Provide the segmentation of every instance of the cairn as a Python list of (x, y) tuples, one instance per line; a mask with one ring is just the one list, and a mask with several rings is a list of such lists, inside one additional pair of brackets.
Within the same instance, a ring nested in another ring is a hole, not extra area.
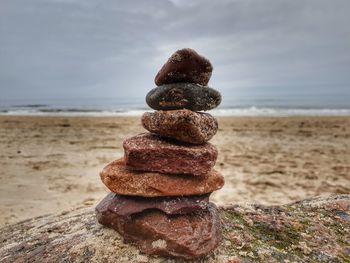
[(124, 158), (114, 161), (106, 166), (100, 174), (102, 181), (112, 193), (108, 194), (96, 207), (96, 211), (98, 222), (117, 231), (123, 237), (125, 242), (133, 243), (142, 253), (191, 259), (199, 258), (209, 253), (217, 247), (221, 239), (220, 219), (215, 205), (208, 200), (212, 192), (221, 188), (224, 183), (223, 177), (213, 168), (217, 158), (217, 147), (207, 142), (216, 134), (218, 127), (217, 120), (209, 114), (201, 112), (213, 109), (221, 103), (221, 96), (219, 92), (207, 86), (212, 73), (212, 63), (191, 49), (181, 49), (172, 55), (157, 74), (155, 80), (157, 86), (148, 93), (146, 99), (147, 104), (156, 111), (142, 115), (142, 126), (151, 133), (143, 133), (125, 140), (123, 144)]

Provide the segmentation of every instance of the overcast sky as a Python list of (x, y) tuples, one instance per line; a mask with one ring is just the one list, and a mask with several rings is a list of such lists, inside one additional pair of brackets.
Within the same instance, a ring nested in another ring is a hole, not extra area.
[(0, 101), (16, 99), (34, 100), (43, 99), (144, 97), (149, 89), (154, 87), (154, 76), (166, 60), (175, 50), (185, 47), (191, 47), (212, 61), (214, 68), (213, 75), (209, 84), (227, 96), (243, 94), (254, 94), (258, 96), (269, 94), (338, 94), (350, 97), (350, 0), (310, 0), (306, 1), (260, 0), (213, 1), (167, 0), (128, 1), (104, 0), (0, 0)]

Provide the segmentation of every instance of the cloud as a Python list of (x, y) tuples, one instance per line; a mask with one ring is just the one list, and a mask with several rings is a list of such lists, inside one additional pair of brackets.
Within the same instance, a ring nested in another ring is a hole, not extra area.
[(277, 1), (273, 0), (259, 1), (248, 0), (194, 1), (174, 0), (170, 1), (158, 0), (143, 1), (47, 0), (3, 0), (0, 6), (0, 101), (11, 99), (94, 98), (143, 97), (154, 85), (153, 78), (160, 67), (177, 48), (191, 47), (209, 58), (214, 66), (214, 73), (210, 84), (219, 90), (226, 96), (231, 96), (249, 91), (259, 94), (280, 92), (284, 90), (295, 93), (314, 92), (350, 93), (350, 29), (349, 25), (350, 19), (347, 13), (350, 7), (350, 2), (346, 0)]

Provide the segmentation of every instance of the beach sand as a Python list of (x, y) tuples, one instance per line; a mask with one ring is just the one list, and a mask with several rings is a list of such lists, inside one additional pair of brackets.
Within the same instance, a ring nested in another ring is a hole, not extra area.
[[(145, 131), (141, 126), (139, 117), (118, 117), (112, 118), (96, 117), (19, 117), (1, 116), (0, 121), (0, 225), (17, 222), (31, 217), (68, 210), (73, 207), (94, 205), (106, 195), (107, 189), (100, 180), (99, 173), (107, 163), (123, 156), (122, 143), (124, 139)], [(290, 117), (286, 118), (248, 117), (223, 117), (219, 119), (220, 129), (211, 142), (217, 146), (219, 153), (216, 168), (225, 176), (226, 184), (224, 188), (212, 195), (211, 199), (218, 204), (239, 203), (281, 204), (316, 196), (325, 196), (335, 193), (350, 193), (350, 117)]]

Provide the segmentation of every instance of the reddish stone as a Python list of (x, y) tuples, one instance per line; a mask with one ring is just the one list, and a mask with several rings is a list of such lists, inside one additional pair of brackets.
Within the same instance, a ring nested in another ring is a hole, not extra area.
[(203, 195), (220, 189), (224, 184), (224, 178), (217, 171), (212, 170), (204, 177), (187, 176), (163, 174), (152, 172), (139, 172), (128, 169), (125, 165), (123, 159), (119, 159), (107, 165), (100, 174), (103, 183), (108, 187), (110, 191), (122, 195), (150, 197), (171, 196), (180, 196)]
[(207, 113), (195, 112), (185, 109), (183, 110), (159, 111), (148, 113), (144, 113), (142, 117), (142, 123), (144, 128), (151, 132), (181, 141), (194, 144), (202, 144), (211, 139), (216, 133), (218, 129), (218, 125), (217, 121), (214, 117)]
[(167, 214), (187, 214), (198, 210), (202, 210), (207, 208), (209, 201), (209, 194), (199, 196), (177, 197), (159, 197), (147, 198), (143, 197), (131, 196), (120, 195), (113, 193), (109, 193), (98, 205), (95, 210), (102, 213), (109, 211), (118, 215), (123, 216), (129, 216), (133, 214), (139, 213), (145, 210), (154, 209), (160, 210)]
[(217, 148), (208, 142), (202, 145), (196, 145), (180, 142), (162, 137), (158, 135), (149, 133), (143, 133), (128, 139), (124, 141), (123, 145), (124, 149), (125, 164), (132, 169), (143, 171), (148, 171), (175, 174), (189, 174), (197, 176), (204, 176), (214, 167), (217, 157)]
[(207, 85), (211, 77), (213, 68), (209, 60), (202, 56), (192, 49), (186, 48), (177, 51), (171, 56), (158, 73), (155, 78), (155, 83), (159, 86), (165, 84), (181, 82), (186, 82), (199, 84), (203, 86)]
[(121, 216), (108, 210), (96, 210), (97, 218), (99, 223), (112, 228), (119, 232), (123, 237), (125, 242), (130, 242), (140, 249), (145, 254), (177, 257), (190, 260), (201, 257), (209, 253), (217, 247), (221, 241), (220, 218), (217, 210), (214, 204), (210, 203), (207, 209), (184, 215), (168, 215), (160, 211), (153, 210), (141, 212), (130, 217)]

